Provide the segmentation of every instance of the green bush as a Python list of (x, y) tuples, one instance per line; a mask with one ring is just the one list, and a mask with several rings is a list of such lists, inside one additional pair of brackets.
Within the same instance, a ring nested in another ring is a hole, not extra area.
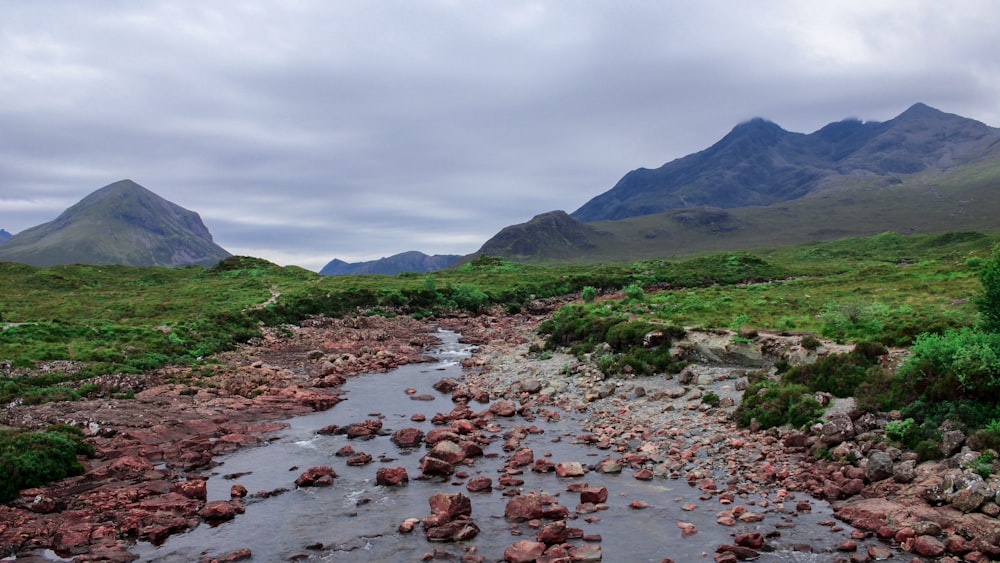
[(788, 424), (799, 429), (819, 420), (824, 408), (809, 393), (809, 389), (800, 384), (782, 384), (772, 381), (761, 381), (753, 384), (745, 391), (741, 402), (734, 413), (738, 426), (748, 427), (754, 419), (764, 429)]
[(586, 303), (592, 303), (595, 301), (597, 294), (597, 290), (592, 286), (585, 286), (581, 291), (581, 296), (582, 300)]
[(855, 396), (859, 386), (872, 378), (871, 369), (878, 369), (878, 359), (888, 351), (879, 344), (861, 342), (848, 354), (833, 354), (823, 357), (811, 364), (803, 364), (792, 368), (781, 375), (781, 382), (789, 384), (801, 384), (814, 393), (818, 391), (828, 392), (838, 397), (846, 397)]
[[(997, 394), (1000, 389), (1000, 333), (988, 333), (966, 328), (939, 334), (926, 334), (919, 336), (911, 348), (911, 353), (907, 360), (899, 369), (900, 378), (917, 388), (926, 388), (941, 393), (940, 399), (974, 398)], [(953, 380), (957, 385), (949, 385)]]
[(623, 292), (627, 300), (636, 301), (643, 301), (645, 298), (645, 293), (642, 285), (633, 283), (628, 285), (623, 288)]
[(93, 447), (85, 441), (81, 430), (65, 425), (55, 425), (44, 431), (10, 430), (0, 430), (0, 501), (5, 502), (15, 498), (21, 489), (41, 486), (52, 481), (83, 473), (83, 467), (77, 459), (78, 455), (92, 456), (95, 452)]
[(982, 265), (979, 276), (982, 284), (982, 290), (975, 300), (980, 316), (982, 328), (987, 332), (996, 333), (1000, 332), (1000, 247), (995, 246), (990, 256)]

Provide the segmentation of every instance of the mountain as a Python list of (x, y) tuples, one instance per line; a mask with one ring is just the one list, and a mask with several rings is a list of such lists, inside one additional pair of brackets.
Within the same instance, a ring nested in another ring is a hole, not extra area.
[(14, 235), (0, 246), (0, 261), (18, 262), (40, 266), (76, 263), (179, 267), (194, 264), (209, 267), (231, 255), (213, 242), (211, 235), (198, 214), (171, 203), (131, 180), (121, 180), (95, 191), (65, 211), (54, 221), (33, 227)]
[(852, 119), (830, 124), (811, 134), (789, 132), (772, 122), (758, 118), (740, 124), (714, 145), (700, 152), (674, 160), (656, 169), (639, 168), (628, 173), (610, 190), (593, 198), (573, 213), (573, 217), (586, 222), (620, 219), (690, 207), (715, 207), (724, 209), (751, 206), (765, 206), (795, 200), (855, 178), (873, 176), (890, 179), (931, 169), (942, 172), (959, 166), (1000, 157), (1000, 129), (918, 103), (888, 122), (864, 122)]
[(539, 215), (529, 222), (504, 228), (476, 252), (527, 262), (569, 261), (582, 262), (616, 262), (769, 247), (895, 231), (902, 234), (956, 231), (998, 231), (1000, 222), (1000, 130), (917, 103), (894, 119), (883, 123), (848, 120), (832, 123), (811, 134), (791, 133), (771, 122), (759, 118), (740, 124), (710, 148), (674, 161), (656, 170), (641, 169), (628, 173), (612, 190), (599, 195), (571, 215), (558, 211)]
[(426, 272), (444, 269), (460, 257), (459, 255), (427, 255), (417, 251), (410, 251), (372, 261), (349, 263), (338, 259), (334, 259), (323, 267), (319, 273), (325, 275), (372, 274), (381, 274), (392, 275), (404, 272)]
[(607, 237), (607, 234), (572, 217), (563, 211), (552, 211), (534, 217), (526, 223), (506, 227), (484, 244), (477, 253), (505, 257), (515, 260), (530, 261), (565, 258), (597, 248), (598, 242)]
[(1, 244), (7, 240), (12, 237), (11, 233), (3, 229), (0, 229), (0, 244)]

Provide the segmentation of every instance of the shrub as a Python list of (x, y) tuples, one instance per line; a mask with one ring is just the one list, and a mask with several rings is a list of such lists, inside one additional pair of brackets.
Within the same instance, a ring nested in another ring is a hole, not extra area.
[(982, 265), (979, 277), (982, 284), (982, 290), (975, 300), (980, 316), (982, 326), (985, 331), (995, 333), (1000, 332), (1000, 247), (995, 246), (990, 256)]
[(93, 447), (85, 441), (81, 430), (65, 425), (55, 425), (44, 431), (8, 430), (0, 430), (0, 501), (5, 502), (16, 498), (19, 491), (25, 488), (41, 486), (49, 482), (82, 473), (84, 469), (78, 460), (77, 455), (91, 456), (95, 454)]
[(819, 348), (822, 344), (820, 340), (813, 335), (806, 335), (802, 337), (801, 342), (802, 347), (808, 350), (815, 350)]
[(820, 391), (831, 393), (838, 397), (847, 397), (854, 396), (859, 386), (870, 378), (869, 370), (878, 367), (878, 358), (888, 351), (879, 344), (867, 343), (858, 343), (849, 354), (833, 354), (822, 358), (811, 364), (805, 364), (794, 367), (783, 374), (781, 378), (782, 383), (801, 384), (813, 392)]
[[(941, 393), (940, 399), (954, 399), (962, 397), (976, 398), (1000, 391), (1000, 333), (987, 333), (966, 328), (938, 334), (922, 334), (911, 347), (911, 355), (898, 371), (912, 386), (919, 388), (931, 388)], [(950, 382), (958, 383), (951, 387)]]
[(751, 385), (745, 392), (742, 401), (734, 413), (739, 426), (748, 427), (754, 419), (764, 429), (788, 424), (799, 429), (818, 420), (823, 412), (823, 407), (809, 394), (809, 390), (805, 386), (796, 384), (781, 384), (771, 381), (762, 381)]
[(595, 301), (597, 294), (597, 290), (592, 286), (585, 286), (581, 292), (581, 296), (582, 300), (586, 303), (591, 303)]
[(642, 285), (634, 283), (624, 286), (623, 291), (626, 299), (634, 301), (643, 301), (645, 298), (645, 293)]
[(702, 402), (713, 407), (718, 407), (721, 403), (721, 399), (718, 394), (711, 391), (707, 391), (702, 397)]

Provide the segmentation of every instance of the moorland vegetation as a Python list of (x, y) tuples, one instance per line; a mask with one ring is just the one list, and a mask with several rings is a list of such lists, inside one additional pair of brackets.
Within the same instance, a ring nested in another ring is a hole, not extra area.
[[(456, 268), (427, 274), (324, 276), (296, 267), (280, 267), (260, 259), (231, 256), (209, 269), (75, 265), (44, 268), (0, 262), (5, 291), (0, 297), (0, 400), (5, 405), (105, 397), (111, 400), (132, 400), (129, 391), (94, 383), (104, 374), (142, 374), (169, 365), (199, 365), (213, 362), (213, 356), (259, 335), (263, 326), (281, 327), (317, 315), (411, 315), (418, 318), (531, 310), (536, 299), (574, 296), (539, 326), (546, 343), (533, 351), (541, 356), (559, 348), (593, 359), (608, 377), (632, 377), (677, 372), (684, 365), (669, 354), (670, 342), (693, 330), (730, 329), (734, 339), (750, 340), (764, 330), (800, 334), (804, 346), (819, 346), (819, 338), (855, 345), (853, 351), (804, 366), (777, 365), (777, 374), (756, 373), (734, 417), (741, 426), (808, 425), (822, 413), (814, 392), (857, 397), (858, 409), (900, 411), (899, 422), (887, 434), (926, 457), (933, 457), (940, 424), (947, 418), (986, 447), (1000, 447), (1000, 307), (1000, 235), (969, 232), (906, 236), (890, 232), (874, 236), (745, 252), (709, 254), (693, 258), (596, 265), (528, 265), (483, 255)], [(0, 499), (10, 499), (18, 490), (80, 471), (76, 456), (88, 453), (83, 434), (67, 427), (0, 429)], [(912, 350), (897, 370), (882, 360), (889, 348)]]

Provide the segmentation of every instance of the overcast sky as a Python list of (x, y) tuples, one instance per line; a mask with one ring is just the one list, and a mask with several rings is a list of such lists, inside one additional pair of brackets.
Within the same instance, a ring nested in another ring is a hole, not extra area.
[(918, 102), (1000, 127), (1000, 4), (992, 0), (804, 1), (495, 1), (453, 0), (150, 1), (0, 0), (0, 227), (12, 233), (49, 221), (94, 190), (127, 177), (182, 207), (198, 212), (218, 243), (228, 251), (317, 270), (335, 257), (354, 263), (416, 249), (429, 254), (469, 254), (504, 227), (557, 208), (572, 212), (637, 167), (652, 168), (710, 146), (741, 121), (762, 116), (791, 131), (808, 133), (847, 117), (885, 122)]

